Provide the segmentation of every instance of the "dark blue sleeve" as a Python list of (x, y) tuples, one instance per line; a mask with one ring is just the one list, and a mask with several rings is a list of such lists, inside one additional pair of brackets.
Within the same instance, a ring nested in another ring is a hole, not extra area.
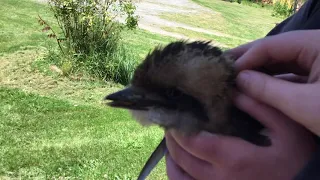
[[(298, 174), (295, 178), (294, 180), (320, 180), (320, 146), (319, 144), (317, 150), (315, 153), (312, 158), (308, 163)], [(292, 158), (294, 158), (293, 156)]]
[(270, 31), (266, 36), (270, 36), (286, 32), (297, 30), (305, 30), (316, 29), (320, 29), (320, 1), (318, 0), (307, 0), (303, 5), (299, 10), (299, 11), (282, 22), (280, 23)]

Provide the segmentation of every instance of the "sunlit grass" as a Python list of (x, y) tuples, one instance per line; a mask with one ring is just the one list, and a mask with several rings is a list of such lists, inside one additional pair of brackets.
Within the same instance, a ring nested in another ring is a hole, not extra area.
[(264, 8), (257, 6), (252, 6), (244, 5), (236, 3), (231, 3), (227, 1), (217, 0), (192, 0), (195, 2), (203, 6), (212, 10), (212, 13), (204, 12), (184, 14), (174, 13), (165, 13), (161, 15), (162, 18), (169, 19), (177, 22), (184, 23), (189, 25), (203, 28), (220, 32), (229, 35), (248, 40), (254, 40), (262, 37), (274, 27), (276, 23), (282, 21), (282, 19), (278, 17), (272, 17), (272, 8)]
[[(0, 90), (0, 96), (1, 100), (0, 105), (0, 128), (1, 132), (0, 139), (1, 144), (0, 157), (0, 174), (4, 176), (11, 177), (29, 178), (31, 179), (45, 177), (50, 179), (61, 177), (70, 177), (84, 179), (101, 179), (107, 176), (113, 179), (118, 175), (122, 178), (126, 176), (131, 179), (136, 177), (142, 166), (154, 148), (160, 140), (163, 133), (157, 128), (146, 128), (142, 130), (140, 126), (132, 120), (130, 115), (126, 111), (94, 106), (79, 105), (75, 105), (69, 102), (48, 97), (44, 97), (33, 94), (28, 94), (16, 89), (10, 89), (2, 87)], [(160, 179), (164, 179), (163, 162), (157, 172), (153, 174), (153, 178)]]
[[(104, 96), (124, 87), (120, 85), (108, 82), (94, 81), (76, 76), (64, 77), (50, 70), (50, 62), (44, 61), (43, 57), (47, 52), (48, 45), (56, 46), (55, 42), (48, 39), (37, 22), (38, 13), (50, 21), (54, 22), (52, 16), (45, 5), (25, 0), (2, 0), (0, 10), (0, 100), (0, 179), (20, 178), (25, 179), (40, 179), (65, 178), (72, 177), (78, 179), (135, 179), (147, 159), (163, 136), (163, 131), (158, 127), (144, 128), (134, 121), (127, 111), (108, 108), (101, 101)], [(139, 55), (138, 61), (157, 44), (166, 43), (174, 39), (143, 31), (138, 29), (134, 33), (128, 32), (123, 35), (123, 40), (130, 49)], [(166, 179), (163, 160), (152, 174), (150, 179)]]
[(210, 40), (214, 43), (215, 43), (219, 46), (225, 48), (231, 48), (245, 43), (248, 42), (248, 41), (240, 39), (233, 37), (229, 37), (213, 35), (211, 34), (201, 33), (194, 31), (182, 28), (168, 27), (162, 27), (164, 30), (177, 33), (182, 34), (193, 39), (206, 40)]

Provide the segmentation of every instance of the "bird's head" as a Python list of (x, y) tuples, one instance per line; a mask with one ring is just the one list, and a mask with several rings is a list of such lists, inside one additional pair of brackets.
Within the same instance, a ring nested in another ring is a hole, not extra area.
[(208, 119), (205, 107), (214, 105), (216, 99), (221, 105), (229, 103), (230, 89), (234, 82), (233, 61), (232, 59), (224, 55), (222, 51), (218, 48), (210, 45), (210, 42), (206, 42), (198, 41), (189, 43), (182, 41), (178, 41), (169, 44), (164, 47), (158, 47), (153, 50), (135, 70), (130, 86), (118, 92), (108, 95), (105, 99), (113, 101), (108, 104), (113, 107), (123, 108), (141, 112), (153, 110), (153, 114), (143, 114), (143, 121), (150, 121), (151, 118), (158, 119), (154, 116), (163, 116), (160, 118), (165, 118), (169, 114), (175, 112), (185, 113), (197, 118)]

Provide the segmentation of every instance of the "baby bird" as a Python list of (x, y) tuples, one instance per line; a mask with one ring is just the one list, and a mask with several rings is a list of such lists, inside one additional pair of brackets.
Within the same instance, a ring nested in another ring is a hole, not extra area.
[[(270, 140), (265, 136), (259, 133), (263, 130), (264, 126), (247, 114), (241, 111), (234, 106), (232, 102), (232, 95), (236, 87), (235, 82), (234, 59), (230, 56), (224, 54), (220, 48), (210, 45), (210, 42), (197, 41), (193, 42), (179, 41), (171, 43), (164, 47), (159, 46), (146, 56), (145, 60), (139, 65), (135, 71), (130, 85), (123, 90), (116, 92), (105, 97), (106, 100), (112, 100), (108, 105), (112, 107), (127, 109), (131, 111), (136, 120), (145, 126), (156, 124), (164, 128), (165, 130), (174, 129), (185, 135), (191, 135), (203, 131), (241, 138), (247, 141), (260, 146), (267, 146), (271, 145)], [(142, 170), (138, 179), (144, 179), (163, 156), (166, 150), (164, 138)]]

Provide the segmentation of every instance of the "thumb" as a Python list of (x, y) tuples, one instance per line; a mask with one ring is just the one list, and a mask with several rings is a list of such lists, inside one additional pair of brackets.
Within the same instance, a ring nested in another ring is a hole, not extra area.
[(287, 81), (276, 78), (257, 72), (249, 70), (245, 70), (240, 73), (237, 78), (237, 85), (240, 91), (241, 91), (248, 96), (254, 99), (272, 107), (279, 110), (286, 115), (292, 119), (308, 127), (311, 125), (313, 120), (305, 116), (311, 113), (315, 114), (315, 111), (311, 112), (314, 108), (315, 103), (319, 100), (319, 97), (314, 97), (314, 93), (311, 92), (314, 91), (314, 84), (300, 84)]

